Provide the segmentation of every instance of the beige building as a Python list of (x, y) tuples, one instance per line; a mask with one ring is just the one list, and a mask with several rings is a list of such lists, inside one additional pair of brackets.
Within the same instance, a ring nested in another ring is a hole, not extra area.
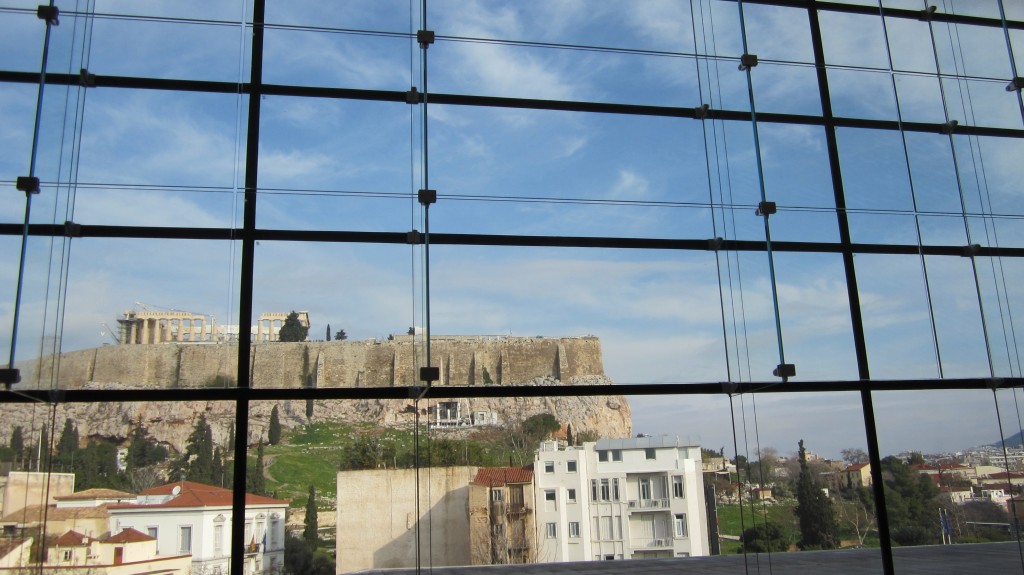
[(418, 473), (413, 469), (381, 469), (339, 472), (337, 476), (337, 524), (336, 573), (347, 573), (369, 569), (414, 567), (419, 556), (423, 565), (442, 566), (471, 565), (469, 507), (470, 483), (478, 473), (475, 466), (420, 469)]
[(43, 568), (57, 568), (62, 573), (79, 573), (93, 575), (133, 575), (137, 574), (168, 575), (189, 575), (192, 557), (188, 555), (158, 555), (156, 538), (127, 527), (113, 536), (97, 539), (71, 530), (58, 537), (48, 549)]
[(537, 546), (534, 521), (534, 512), (536, 505), (532, 469), (524, 467), (479, 468), (469, 488), (470, 548), (472, 565), (532, 563), (536, 561)]
[(75, 475), (71, 473), (56, 473), (21, 471), (10, 471), (6, 477), (2, 494), (3, 500), (2, 510), (0, 516), (6, 516), (29, 506), (42, 506), (54, 504), (59, 496), (70, 495), (74, 490)]

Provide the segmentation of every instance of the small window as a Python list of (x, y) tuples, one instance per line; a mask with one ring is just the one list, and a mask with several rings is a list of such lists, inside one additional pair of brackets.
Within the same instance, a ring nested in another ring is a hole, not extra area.
[(605, 555), (604, 558), (606, 560), (613, 560), (615, 559), (615, 555), (609, 554), (610, 555)]
[(592, 501), (599, 501), (599, 496), (598, 479), (592, 479), (591, 482), (591, 491), (592, 489), (591, 498)]
[(622, 461), (622, 451), (620, 450), (613, 450), (612, 453), (612, 460), (615, 461)]
[(576, 493), (576, 489), (567, 489), (567, 498), (568, 502), (573, 503), (577, 501)]
[(498, 488), (494, 488), (491, 492), (491, 500), (495, 502), (501, 502), (504, 498), (504, 494), (502, 489)]
[(612, 501), (620, 501), (619, 486), (619, 478), (612, 478)]
[(656, 449), (652, 448), (646, 448), (645, 451), (646, 459), (649, 460), (655, 460), (656, 458)]
[(609, 459), (607, 450), (599, 450), (598, 453), (598, 460), (602, 462), (607, 462)]
[(550, 461), (546, 461), (544, 464), (544, 471), (549, 474), (554, 473), (554, 462)]
[(555, 538), (557, 533), (556, 528), (556, 523), (551, 522), (546, 524), (546, 538)]
[(610, 501), (610, 484), (608, 479), (601, 479), (601, 492), (600, 501)]
[(570, 522), (568, 526), (569, 532), (569, 538), (580, 538), (580, 522)]
[(681, 498), (685, 497), (683, 478), (682, 476), (672, 476), (673, 496), (677, 498)]
[(567, 461), (567, 471), (570, 472), (576, 472), (577, 470), (577, 461), (573, 460), (569, 460), (571, 461)]
[(192, 550), (192, 526), (180, 526), (179, 548), (179, 552), (183, 554), (190, 554)]
[(63, 561), (67, 562), (71, 561), (72, 557), (72, 550), (64, 550), (63, 553)]
[(556, 499), (556, 495), (555, 490), (545, 490), (545, 500), (548, 501), (555, 501)]
[(676, 514), (674, 521), (675, 531), (674, 535), (678, 538), (682, 538), (687, 537), (687, 518), (685, 512), (680, 514)]

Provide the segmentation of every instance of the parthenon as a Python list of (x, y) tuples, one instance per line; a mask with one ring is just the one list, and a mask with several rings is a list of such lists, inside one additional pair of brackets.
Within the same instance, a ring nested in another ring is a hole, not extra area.
[[(181, 311), (137, 311), (129, 308), (118, 321), (119, 327), (118, 343), (131, 345), (169, 343), (217, 343), (238, 341), (239, 325), (217, 325), (215, 318), (203, 314)], [(251, 326), (250, 333), (253, 342), (275, 342), (279, 340), (279, 332), (290, 312), (265, 312), (260, 315), (255, 325)], [(310, 325), (308, 311), (298, 311), (298, 318), (301, 324), (308, 329)]]

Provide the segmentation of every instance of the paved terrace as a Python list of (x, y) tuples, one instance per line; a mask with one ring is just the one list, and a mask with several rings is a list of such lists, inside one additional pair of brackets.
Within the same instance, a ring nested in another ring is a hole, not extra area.
[[(527, 565), (444, 567), (430, 569), (425, 565), (420, 572), (444, 575), (485, 575), (499, 573), (511, 573), (533, 575), (576, 575), (633, 573), (640, 574), (732, 575), (736, 574), (807, 575), (874, 575), (883, 573), (879, 549), (856, 549), (850, 550), (765, 554), (735, 555), (697, 558), (531, 564)], [(1021, 552), (1016, 542), (913, 547), (894, 549), (894, 562), (897, 575), (975, 574), (1024, 574)], [(365, 575), (413, 575), (417, 570), (410, 568), (361, 571)]]

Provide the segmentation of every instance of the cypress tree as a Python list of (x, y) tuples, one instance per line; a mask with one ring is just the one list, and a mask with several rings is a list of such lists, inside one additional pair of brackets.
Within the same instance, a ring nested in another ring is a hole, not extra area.
[(214, 449), (212, 437), (212, 431), (206, 420), (205, 415), (201, 414), (196, 423), (194, 428), (187, 441), (186, 448), (180, 468), (185, 471), (185, 478), (190, 481), (209, 484), (215, 484), (219, 478), (214, 477), (214, 465), (213, 461)]
[(801, 537), (798, 543), (801, 549), (833, 549), (838, 547), (838, 528), (833, 507), (831, 502), (814, 479), (807, 464), (803, 440), (798, 441), (799, 449), (800, 474), (798, 479), (797, 492), (798, 505), (796, 510), (799, 520)]
[(246, 485), (246, 491), (253, 494), (260, 495), (266, 495), (266, 487), (265, 478), (263, 473), (264, 469), (264, 449), (262, 441), (258, 446), (256, 463), (253, 467), (249, 467), (247, 475)]
[(24, 451), (24, 438), (23, 431), (21, 426), (15, 426), (12, 431), (9, 443), (9, 447), (13, 451), (15, 460), (18, 461), (23, 457)]
[(281, 423), (280, 423), (278, 406), (276, 404), (272, 410), (268, 430), (268, 441), (270, 445), (276, 445), (280, 442), (281, 436)]
[(313, 552), (317, 549), (319, 542), (317, 527), (318, 522), (316, 500), (316, 491), (314, 485), (310, 485), (307, 504), (303, 534), (303, 539), (306, 543), (308, 548)]
[(56, 448), (55, 462), (63, 465), (66, 470), (70, 470), (76, 453), (79, 447), (79, 434), (77, 429), (72, 420), (67, 418)]

